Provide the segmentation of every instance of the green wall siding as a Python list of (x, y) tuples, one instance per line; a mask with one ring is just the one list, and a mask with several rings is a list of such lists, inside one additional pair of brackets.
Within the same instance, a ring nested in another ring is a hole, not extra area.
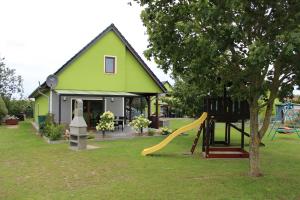
[[(84, 90), (116, 91), (152, 93), (161, 93), (162, 91), (136, 60), (116, 34), (112, 31), (110, 31), (91, 46), (71, 63), (61, 72), (58, 75), (58, 84), (55, 89)], [(112, 56), (116, 56), (116, 74), (106, 74), (104, 71), (104, 55)]]
[[(48, 102), (48, 98), (43, 95), (41, 95), (35, 98), (34, 117), (36, 123), (37, 121), (38, 123), (38, 116), (41, 115), (47, 115), (49, 110)], [(49, 90), (47, 93), (45, 93), (48, 97), (50, 94)]]
[(130, 51), (126, 50), (126, 68), (127, 66), (126, 75), (126, 91), (131, 92), (136, 92), (155, 93), (160, 93), (162, 92), (160, 88), (158, 86), (152, 79), (131, 53)]

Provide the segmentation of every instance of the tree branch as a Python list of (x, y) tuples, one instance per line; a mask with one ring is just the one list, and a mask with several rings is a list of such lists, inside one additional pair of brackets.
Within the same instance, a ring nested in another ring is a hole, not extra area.
[(279, 79), (280, 75), (279, 69), (275, 67), (273, 82), (272, 86), (270, 89), (270, 95), (269, 99), (267, 103), (267, 108), (266, 110), (264, 119), (262, 127), (260, 128), (258, 132), (260, 139), (262, 139), (268, 129), (269, 126), (272, 113), (273, 107), (274, 102), (277, 96), (277, 95), (279, 88), (280, 83), (281, 83)]

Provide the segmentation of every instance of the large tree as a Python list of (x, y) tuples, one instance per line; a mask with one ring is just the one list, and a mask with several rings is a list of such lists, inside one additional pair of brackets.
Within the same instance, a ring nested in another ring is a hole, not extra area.
[[(268, 128), (275, 98), (291, 94), (294, 86), (300, 83), (300, 0), (295, 0), (180, 0), (139, 0), (138, 2), (143, 8), (141, 16), (149, 37), (149, 47), (145, 54), (149, 58), (153, 58), (165, 72), (170, 70), (174, 76), (185, 80), (187, 76), (189, 81), (198, 86), (204, 94), (209, 92), (212, 94), (218, 86), (217, 76), (225, 84), (231, 81), (230, 93), (233, 98), (247, 99), (250, 106), (250, 176), (261, 176), (259, 149), (259, 145)], [(258, 112), (266, 106), (263, 123), (260, 127), (258, 122)]]
[(23, 81), (21, 76), (20, 75), (16, 75), (16, 73), (15, 69), (11, 69), (5, 65), (4, 58), (2, 58), (0, 56), (0, 95), (4, 96), (4, 97), (9, 99), (11, 98), (13, 94), (17, 94), (18, 93), (22, 98), (23, 90), (23, 84), (22, 86)]
[(194, 84), (192, 81), (191, 83), (185, 79), (185, 80), (180, 79), (176, 79), (175, 82), (174, 88), (172, 92), (172, 94), (177, 102), (177, 107), (181, 109), (182, 113), (183, 114), (192, 117), (199, 117), (203, 111), (203, 107), (198, 105), (204, 104), (203, 103), (203, 97), (205, 96), (199, 88), (197, 84)]

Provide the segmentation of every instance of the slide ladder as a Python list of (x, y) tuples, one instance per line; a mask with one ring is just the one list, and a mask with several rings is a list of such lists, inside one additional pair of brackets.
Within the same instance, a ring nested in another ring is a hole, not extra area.
[(175, 131), (162, 141), (158, 144), (152, 147), (147, 148), (142, 151), (142, 155), (147, 156), (145, 155), (151, 154), (163, 148), (176, 137), (179, 135), (192, 129), (199, 128), (200, 125), (205, 121), (207, 117), (207, 113), (205, 111), (201, 116), (201, 117), (196, 120), (195, 121), (180, 128)]

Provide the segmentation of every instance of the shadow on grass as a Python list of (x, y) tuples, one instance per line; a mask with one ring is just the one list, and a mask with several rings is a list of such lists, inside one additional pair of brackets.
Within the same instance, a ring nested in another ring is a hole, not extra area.
[(159, 153), (147, 155), (147, 157), (159, 157), (174, 158), (178, 158), (189, 157), (200, 156), (197, 154), (192, 154), (189, 152), (185, 152), (181, 153)]

